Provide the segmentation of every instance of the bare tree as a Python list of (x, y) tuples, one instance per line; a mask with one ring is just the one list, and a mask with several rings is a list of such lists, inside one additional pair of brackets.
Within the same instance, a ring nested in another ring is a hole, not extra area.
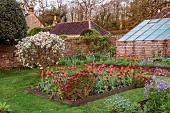
[(101, 4), (101, 3), (105, 1), (106, 0), (72, 0), (71, 2), (75, 4), (75, 6), (78, 6), (78, 10), (80, 10), (80, 13), (83, 13), (83, 20), (93, 19), (92, 18), (92, 14), (95, 8), (96, 7)]

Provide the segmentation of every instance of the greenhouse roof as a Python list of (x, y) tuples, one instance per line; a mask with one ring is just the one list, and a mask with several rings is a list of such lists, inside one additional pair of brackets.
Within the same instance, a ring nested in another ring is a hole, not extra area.
[(117, 41), (143, 41), (156, 40), (160, 41), (158, 40), (170, 40), (170, 18), (164, 18), (160, 19), (146, 20), (145, 20), (138, 25), (134, 28), (121, 38)]

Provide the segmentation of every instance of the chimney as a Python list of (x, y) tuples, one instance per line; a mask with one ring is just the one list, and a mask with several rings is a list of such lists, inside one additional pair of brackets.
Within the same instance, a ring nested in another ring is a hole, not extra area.
[(89, 29), (91, 29), (91, 20), (89, 18), (88, 22), (89, 26)]
[(57, 17), (55, 15), (54, 18), (52, 26), (55, 26), (57, 23)]
[(29, 12), (28, 10), (29, 14), (32, 13), (33, 14), (34, 13), (34, 9), (33, 4), (30, 4), (29, 8)]

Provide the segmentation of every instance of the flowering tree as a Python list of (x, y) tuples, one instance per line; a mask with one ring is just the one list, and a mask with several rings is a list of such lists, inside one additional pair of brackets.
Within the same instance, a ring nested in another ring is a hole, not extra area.
[(65, 45), (64, 40), (63, 40), (54, 34), (50, 34), (49, 32), (41, 32), (33, 36), (29, 37), (27, 37), (18, 42), (18, 43), (16, 46), (17, 50), (16, 51), (16, 55), (18, 55), (19, 59), (23, 64), (24, 66), (32, 68), (34, 66), (36, 66), (42, 69), (50, 65), (55, 65), (59, 59), (60, 56), (63, 55), (63, 52), (65, 48)]

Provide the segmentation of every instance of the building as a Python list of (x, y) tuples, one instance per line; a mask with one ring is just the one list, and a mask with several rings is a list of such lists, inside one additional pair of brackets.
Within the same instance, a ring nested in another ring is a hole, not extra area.
[(35, 27), (39, 27), (43, 28), (44, 26), (39, 20), (34, 13), (34, 10), (33, 6), (29, 6), (28, 12), (25, 12), (25, 10), (23, 7), (22, 9), (25, 16), (26, 22), (27, 24), (28, 30), (35, 28)]
[(158, 18), (160, 19), (145, 20), (134, 28), (121, 38), (117, 41), (117, 51), (123, 54), (130, 54), (131, 56), (146, 57), (161, 57), (159, 56), (166, 57), (170, 57), (170, 18)]
[(93, 28), (102, 34), (102, 35), (109, 34), (109, 32), (99, 26), (92, 21), (90, 20), (86, 20), (88, 21), (73, 22), (72, 22), (56, 23), (55, 25), (50, 32), (53, 34), (60, 35), (65, 34), (71, 37), (79, 37), (82, 30), (85, 29), (89, 29)]

